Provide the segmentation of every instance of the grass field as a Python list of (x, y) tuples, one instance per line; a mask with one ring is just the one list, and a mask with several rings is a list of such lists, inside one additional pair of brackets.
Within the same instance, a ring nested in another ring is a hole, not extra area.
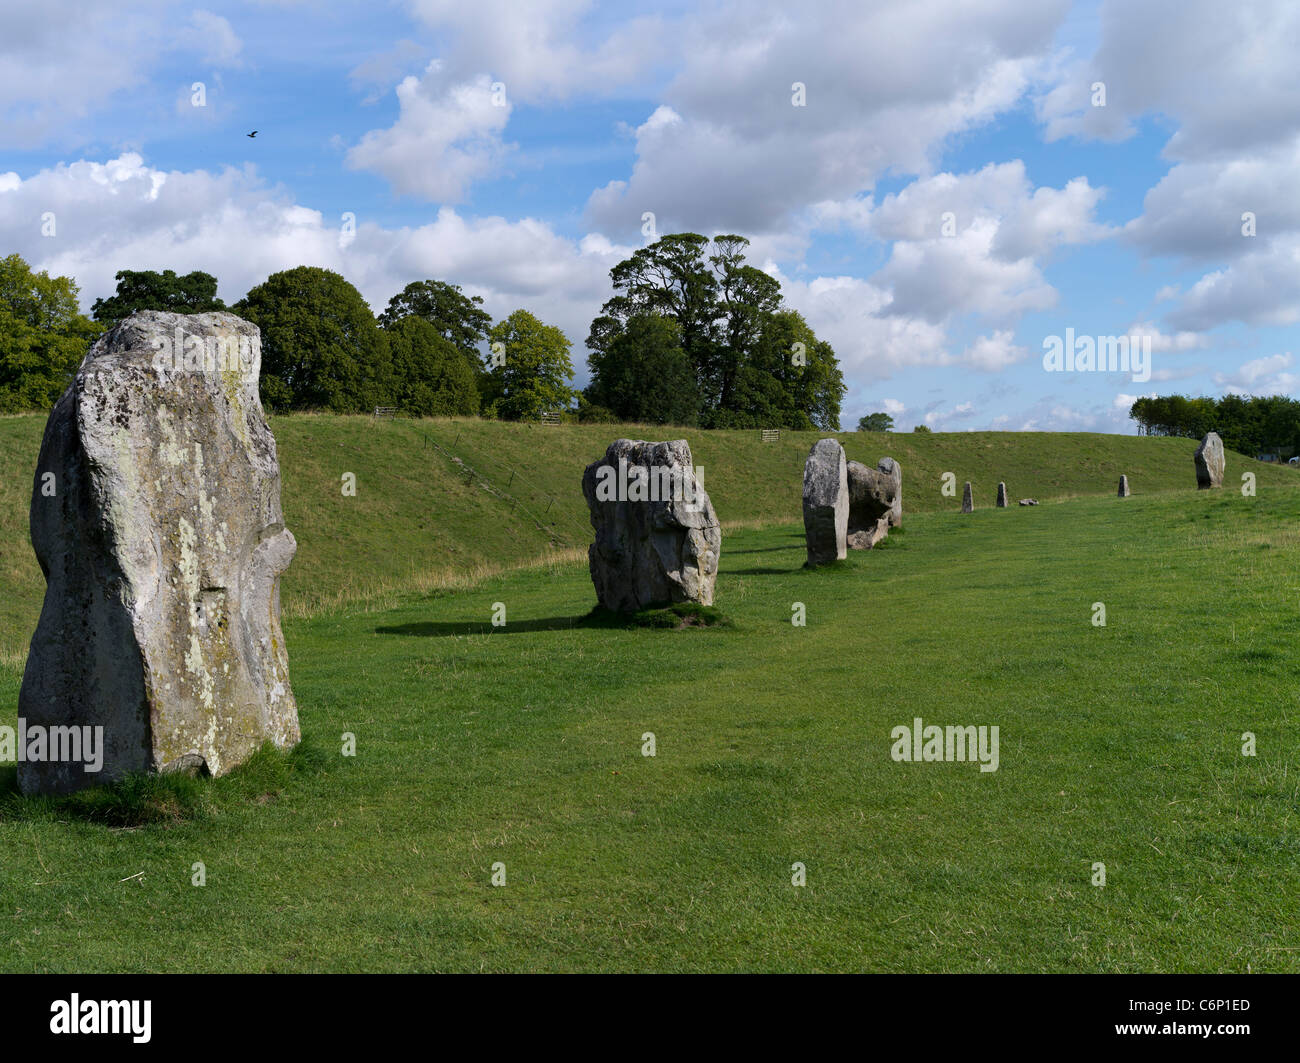
[[(587, 623), (594, 596), (583, 562), (561, 559), (382, 602), (291, 614), (284, 625), (308, 755), (201, 785), (199, 814), (128, 828), (13, 793), (13, 768), (0, 768), (0, 969), (11, 971), (441, 970), (1300, 971), (1300, 777), (1296, 733), (1300, 491), (1288, 470), (1261, 469), (1258, 496), (1191, 490), (1188, 441), (1116, 440), (1086, 458), (1106, 493), (1076, 498), (1091, 481), (1074, 466), (1033, 474), (1027, 442), (1015, 474), (980, 464), (979, 434), (928, 439), (846, 440), (852, 457), (893, 453), (905, 467), (903, 532), (838, 568), (807, 572), (799, 525), (731, 529), (724, 538), (717, 604), (734, 626), (676, 631), (621, 630)], [(929, 723), (1000, 727), (1000, 768), (988, 774), (969, 763), (894, 763), (889, 732), (919, 716)], [(335, 474), (324, 445), (279, 422), (287, 495), (309, 574), (331, 571), (311, 507), (337, 504), (303, 483), (309, 458), (323, 485)], [(946, 462), (960, 479), (1008, 479), (1012, 494), (1068, 501), (960, 516), (937, 489)], [(726, 474), (725, 441), (702, 435), (695, 453), (723, 519), (763, 519), (767, 505)], [(609, 428), (570, 440), (519, 429), (491, 454), (521, 464), (539, 442), (573, 449), (561, 489), (574, 493), (572, 470), (599, 454)], [(432, 499), (427, 533), (445, 536), (451, 502), (404, 464), (413, 497)], [(19, 674), (0, 666), (0, 723), (13, 723)], [(365, 445), (367, 428), (344, 423), (335, 442)], [(1128, 471), (1136, 497), (1110, 498), (1119, 471)], [(351, 563), (383, 570), (393, 559), (361, 553)], [(1059, 436), (1033, 436), (1032, 446), (1074, 448)], [(507, 627), (488, 624), (495, 601), (507, 605)], [(456, 423), (425, 426), (450, 445)], [(791, 885), (793, 863), (806, 864), (807, 886)], [(206, 864), (207, 885), (191, 886), (194, 862)], [(470, 464), (486, 442), (460, 439)], [(356, 735), (356, 756), (341, 756), (343, 733)], [(1245, 731), (1256, 735), (1257, 756), (1241, 755)], [(806, 605), (806, 627), (790, 624), (795, 602)], [(1094, 863), (1106, 864), (1106, 886), (1091, 885)], [(654, 732), (657, 756), (642, 756), (644, 733)], [(494, 863), (505, 864), (506, 885), (490, 885)], [(1107, 626), (1092, 624), (1096, 601), (1106, 605)], [(481, 547), (461, 529), (466, 558)]]

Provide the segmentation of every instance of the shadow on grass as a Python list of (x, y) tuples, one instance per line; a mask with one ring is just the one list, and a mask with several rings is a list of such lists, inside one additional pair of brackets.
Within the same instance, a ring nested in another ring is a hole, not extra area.
[(730, 627), (733, 622), (715, 608), (700, 606), (694, 603), (678, 603), (673, 605), (643, 610), (635, 614), (619, 614), (597, 606), (586, 615), (510, 621), (503, 626), (495, 627), (488, 622), (440, 621), (422, 621), (374, 628), (376, 634), (416, 637), (441, 637), (477, 634), (503, 635), (542, 631), (581, 629), (608, 629), (623, 630), (644, 628)]
[(276, 798), (296, 778), (319, 773), (327, 760), (323, 752), (305, 740), (292, 750), (279, 750), (269, 742), (238, 768), (220, 778), (198, 777), (179, 773), (130, 775), (108, 784), (61, 795), (24, 795), (18, 789), (16, 764), (0, 767), (0, 821), (75, 820), (115, 827), (135, 827), (207, 819), (223, 811), (251, 803), (264, 804)]

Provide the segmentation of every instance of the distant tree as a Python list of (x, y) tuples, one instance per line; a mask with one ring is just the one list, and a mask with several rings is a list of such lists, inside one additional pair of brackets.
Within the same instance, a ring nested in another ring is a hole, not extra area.
[(391, 300), (379, 319), (381, 327), (389, 328), (404, 317), (415, 316), (423, 319), (433, 326), (442, 337), (453, 344), (477, 374), (484, 373), (485, 367), (480, 348), (492, 323), (490, 315), (481, 308), (482, 296), (465, 296), (458, 285), (430, 279), (409, 284)]
[(932, 429), (928, 425), (922, 424), (916, 424), (913, 429), (913, 433), (931, 433)]
[(892, 432), (894, 428), (894, 422), (892, 416), (883, 412), (875, 412), (862, 417), (859, 421), (857, 431), (862, 432)]
[(302, 266), (271, 275), (264, 283), (252, 289), (233, 309), (238, 314), (262, 329), (262, 401), (277, 408), (326, 410), (334, 412), (368, 412), (378, 405), (392, 405), (394, 379), (387, 336), (378, 326), (369, 307), (357, 289), (336, 273), (317, 267)]
[(91, 343), (105, 328), (82, 315), (78, 307), (78, 286), (68, 277), (50, 277), (46, 271), (34, 272), (18, 254), (12, 254), (0, 260), (0, 412), (7, 413), (49, 409), (67, 387)]
[(475, 415), (479, 410), (479, 391), (474, 372), (460, 351), (431, 324), (421, 317), (409, 316), (398, 319), (385, 329), (393, 366), (393, 401), (403, 412), (416, 416)]
[(567, 409), (578, 394), (570, 385), (574, 371), (569, 355), (570, 343), (560, 329), (543, 323), (526, 310), (519, 309), (493, 327), (488, 336), (490, 345), (501, 344), (504, 352), (503, 364), (488, 369), (483, 393), (485, 414), (507, 420), (536, 419), (542, 413)]
[(117, 290), (114, 296), (97, 299), (92, 307), (92, 315), (97, 320), (113, 323), (141, 310), (155, 310), (189, 314), (225, 310), (225, 304), (216, 296), (218, 279), (207, 273), (196, 271), (180, 277), (172, 270), (160, 272), (123, 270), (116, 273)]
[(622, 329), (589, 358), (594, 378), (584, 394), (590, 403), (607, 409), (620, 421), (693, 426), (697, 424), (700, 404), (693, 365), (681, 345), (680, 328), (674, 318), (648, 312), (634, 315)]

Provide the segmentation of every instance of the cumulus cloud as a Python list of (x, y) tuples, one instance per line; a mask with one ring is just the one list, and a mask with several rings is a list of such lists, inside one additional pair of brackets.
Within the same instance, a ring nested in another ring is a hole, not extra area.
[[(608, 270), (632, 250), (595, 235), (576, 241), (559, 236), (547, 223), (530, 218), (464, 217), (446, 206), (426, 225), (388, 229), (360, 218), (354, 240), (340, 247), (340, 221), (294, 201), (286, 192), (269, 187), (250, 169), (164, 171), (148, 166), (138, 154), (126, 154), (107, 163), (79, 162), (43, 170), (24, 180), (0, 176), (0, 231), (14, 234), (13, 248), (37, 268), (75, 277), (81, 285), (83, 307), (115, 289), (114, 273), (120, 269), (203, 270), (219, 277), (221, 296), (231, 303), (271, 273), (300, 265), (316, 265), (339, 272), (356, 285), (377, 312), (409, 281), (426, 277), (450, 280), (483, 297), (488, 311), (499, 317), (523, 306), (563, 329), (575, 347), (575, 363), (581, 366), (587, 326), (609, 292)], [(39, 219), (46, 210), (55, 213), (56, 237), (41, 237)]]
[(1290, 351), (1254, 359), (1241, 364), (1234, 372), (1215, 374), (1214, 382), (1228, 392), (1265, 396), (1292, 393), (1300, 383), (1300, 375), (1289, 371), (1294, 363)]
[[(842, 201), (863, 191), (885, 172), (926, 173), (946, 137), (988, 121), (1016, 104), (1034, 77), (1068, 5), (1056, 1), (1026, 6), (1003, 0), (973, 6), (952, 0), (906, 5), (840, 0), (792, 9), (781, 0), (745, 4), (742, 18), (732, 6), (710, 7), (688, 18), (681, 40), (681, 66), (662, 98), (682, 120), (667, 126), (642, 125), (637, 131), (637, 159), (629, 179), (601, 188), (588, 203), (589, 215), (603, 231), (624, 232), (638, 224), (641, 211), (653, 210), (675, 227), (763, 232), (782, 227), (792, 213), (821, 201)], [(807, 106), (793, 106), (796, 81), (804, 86)]]

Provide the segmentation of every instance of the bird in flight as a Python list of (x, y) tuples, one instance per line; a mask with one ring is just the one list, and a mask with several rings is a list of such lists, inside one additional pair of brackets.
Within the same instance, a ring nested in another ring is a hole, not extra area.
[(255, 130), (246, 135), (250, 138), (255, 138), (258, 132), (259, 131)]

